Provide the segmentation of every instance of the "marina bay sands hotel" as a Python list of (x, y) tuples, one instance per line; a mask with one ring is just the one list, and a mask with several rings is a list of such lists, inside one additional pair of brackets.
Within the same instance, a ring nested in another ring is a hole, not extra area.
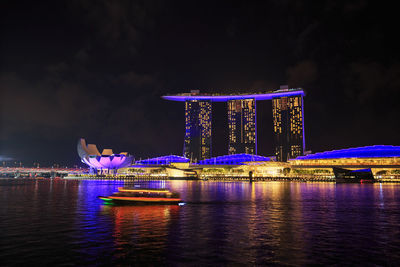
[(167, 100), (185, 102), (185, 125), (184, 156), (195, 162), (211, 157), (212, 119), (212, 102), (227, 102), (229, 137), (229, 141), (228, 154), (257, 154), (257, 134), (256, 101), (267, 100), (272, 100), (272, 109), (275, 153), (277, 161), (285, 161), (303, 155), (305, 149), (303, 100), (304, 92), (301, 88), (290, 89), (286, 86), (282, 86), (279, 90), (270, 92), (250, 94), (221, 95), (219, 94), (202, 94), (197, 90), (193, 90), (189, 93), (184, 93), (176, 95), (170, 95), (161, 97)]

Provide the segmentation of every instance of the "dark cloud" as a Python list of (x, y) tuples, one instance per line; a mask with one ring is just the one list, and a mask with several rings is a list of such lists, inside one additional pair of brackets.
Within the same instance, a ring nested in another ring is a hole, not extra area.
[[(120, 149), (136, 150), (144, 156), (154, 154), (164, 141), (158, 134), (168, 127), (174, 126), (173, 118), (159, 121), (159, 118), (165, 117), (165, 113), (160, 115), (152, 109), (156, 109), (155, 103), (160, 100), (158, 95), (132, 95), (131, 99), (124, 101), (115, 101), (119, 96), (118, 87), (127, 86), (131, 88), (143, 89), (148, 86), (157, 88), (154, 79), (148, 75), (139, 75), (133, 72), (126, 73), (112, 80), (113, 87), (108, 99), (104, 94), (98, 96), (95, 91), (89, 90), (82, 84), (65, 80), (65, 74), (69, 69), (65, 64), (49, 67), (46, 77), (34, 83), (28, 81), (13, 73), (3, 73), (0, 77), (0, 85), (3, 90), (0, 103), (2, 127), (0, 133), (0, 141), (8, 152), (8, 143), (19, 142), (13, 137), (23, 134), (28, 135), (33, 134), (43, 140), (56, 141), (67, 136), (74, 139), (80, 136), (89, 138), (94, 135), (97, 140), (112, 145), (113, 139), (127, 146)], [(167, 134), (163, 137), (172, 136)]]
[(384, 95), (386, 98), (399, 92), (400, 88), (400, 65), (399, 63), (388, 66), (384, 66), (380, 63), (376, 62), (372, 62), (368, 63), (350, 63), (347, 79), (349, 90), (345, 92), (353, 101), (357, 101), (362, 103), (374, 100), (379, 95)]
[(141, 88), (145, 86), (150, 86), (155, 89), (158, 89), (159, 86), (158, 81), (156, 75), (143, 74), (139, 74), (133, 71), (130, 71), (126, 73), (123, 73), (117, 76), (114, 81), (117, 84), (122, 84), (128, 86)]
[(296, 64), (295, 66), (291, 67), (287, 70), (288, 80), (289, 84), (294, 87), (298, 87), (310, 85), (309, 84), (317, 79), (317, 68), (316, 64), (312, 61), (306, 60), (308, 61), (303, 61)]
[(104, 109), (106, 105), (106, 101), (100, 96), (93, 95), (83, 89), (81, 85), (59, 80), (55, 77), (49, 77), (34, 83), (23, 79), (16, 74), (8, 73), (0, 75), (0, 85), (3, 89), (3, 96), (1, 101), (3, 126), (2, 133), (3, 139), (11, 136), (17, 132), (22, 131), (28, 134), (32, 132), (45, 136), (47, 138), (58, 138), (66, 133), (69, 133), (81, 125), (97, 126), (90, 123), (83, 123), (89, 118), (95, 117), (95, 114)]
[[(104, 46), (110, 49), (114, 49), (113, 55), (108, 55), (121, 58), (135, 56), (139, 51), (140, 47), (143, 43), (144, 33), (154, 28), (156, 22), (155, 17), (159, 11), (161, 6), (159, 1), (135, 1), (123, 0), (119, 1), (105, 0), (94, 0), (90, 1), (68, 1), (70, 13), (82, 22), (87, 31), (86, 45), (95, 46)], [(87, 58), (88, 50), (81, 50), (77, 55)]]
[[(400, 145), (397, 138), (399, 109), (396, 100), (399, 96), (400, 59), (397, 52), (399, 44), (392, 34), (396, 31), (394, 9), (371, 1), (267, 1), (262, 2), (202, 1), (130, 1), (92, 0), (88, 1), (2, 1), (0, 9), (1, 28), (0, 63), (0, 154), (30, 162), (40, 160), (44, 162), (61, 161), (72, 165), (76, 157), (75, 144), (77, 138), (86, 137), (91, 142), (120, 151), (128, 151), (139, 157), (153, 156), (171, 153), (181, 154), (184, 126), (183, 103), (166, 102), (159, 97), (164, 94), (199, 89), (205, 92), (241, 92), (274, 89), (285, 83), (292, 87), (303, 87), (307, 93), (305, 100), (306, 143), (308, 148), (317, 151), (355, 145), (388, 144)], [(214, 155), (224, 154), (227, 145), (224, 133), (226, 118), (225, 105), (215, 106), (215, 117)], [(272, 136), (265, 134), (272, 120), (269, 104), (260, 104), (262, 141), (261, 154), (272, 154)]]

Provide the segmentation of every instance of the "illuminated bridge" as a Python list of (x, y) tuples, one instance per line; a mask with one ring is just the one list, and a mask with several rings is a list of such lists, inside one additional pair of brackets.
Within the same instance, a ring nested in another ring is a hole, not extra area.
[(285, 161), (303, 155), (305, 147), (303, 111), (303, 97), (305, 94), (302, 88), (290, 89), (286, 86), (281, 86), (280, 90), (268, 92), (236, 94), (202, 94), (197, 90), (193, 90), (189, 93), (163, 96), (162, 98), (168, 100), (185, 102), (185, 134), (183, 155), (192, 162), (196, 162), (211, 158), (212, 154), (211, 146), (212, 132), (212, 102), (227, 102), (229, 137), (228, 155), (241, 154), (257, 154), (257, 132), (256, 101), (265, 100), (272, 100), (273, 108), (274, 138), (276, 159), (279, 161)]

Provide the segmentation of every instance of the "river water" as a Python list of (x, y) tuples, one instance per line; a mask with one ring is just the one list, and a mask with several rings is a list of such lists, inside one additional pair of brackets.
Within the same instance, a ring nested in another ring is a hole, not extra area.
[(172, 205), (156, 206), (115, 206), (105, 205), (96, 196), (112, 194), (124, 182), (90, 181), (0, 179), (0, 266), (25, 265), (93, 265), (98, 266), (111, 265), (124, 266), (131, 265), (206, 266), (247, 265), (279, 265), (292, 266), (317, 264), (352, 265), (398, 265), (400, 261), (400, 184), (347, 184), (279, 182), (234, 182), (156, 181), (136, 183), (137, 187), (168, 188), (179, 192), (187, 204), (183, 206)]

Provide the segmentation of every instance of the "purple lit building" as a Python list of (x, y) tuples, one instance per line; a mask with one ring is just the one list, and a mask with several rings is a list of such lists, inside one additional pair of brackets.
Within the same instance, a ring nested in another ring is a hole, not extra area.
[(141, 160), (135, 162), (136, 165), (169, 165), (173, 163), (189, 163), (190, 160), (188, 158), (180, 156), (174, 155), (167, 155), (169, 156), (164, 156), (152, 158)]
[(117, 169), (123, 168), (129, 166), (132, 162), (132, 157), (126, 152), (122, 152), (118, 154), (113, 153), (112, 149), (103, 149), (102, 153), (100, 153), (95, 144), (90, 144), (86, 145), (85, 139), (81, 138), (78, 142), (77, 146), (77, 150), (82, 162), (86, 164), (90, 167), (90, 172), (94, 174), (116, 174)]
[(253, 99), (243, 99), (239, 100), (228, 100), (228, 116), (229, 138), (229, 145), (228, 152), (230, 155), (242, 153), (251, 154), (257, 154), (256, 137), (256, 101)]
[(305, 149), (304, 128), (303, 98), (304, 92), (301, 88), (293, 89), (289, 89), (285, 86), (278, 90), (264, 93), (223, 95), (217, 94), (200, 94), (198, 90), (194, 90), (189, 93), (184, 93), (176, 95), (164, 96), (162, 98), (168, 100), (185, 102), (185, 129), (184, 156), (195, 162), (211, 158), (211, 116), (211, 102), (228, 102), (228, 117), (229, 139), (228, 154), (257, 154), (257, 131), (256, 108), (256, 101), (265, 100), (273, 100), (273, 111), (275, 155), (278, 161), (285, 161), (303, 155)]
[(276, 97), (272, 99), (273, 114), (274, 134), (275, 154), (278, 161), (285, 162), (289, 160), (303, 155), (305, 148), (304, 128), (303, 101), (303, 94), (286, 97)]
[(215, 157), (198, 162), (198, 165), (243, 165), (247, 162), (267, 162), (272, 161), (271, 157), (267, 157), (251, 154), (247, 154), (243, 153), (241, 154), (227, 155)]
[(196, 162), (211, 157), (211, 134), (212, 108), (210, 100), (189, 100), (185, 102), (185, 134), (183, 155), (187, 158), (189, 158), (191, 162)]

